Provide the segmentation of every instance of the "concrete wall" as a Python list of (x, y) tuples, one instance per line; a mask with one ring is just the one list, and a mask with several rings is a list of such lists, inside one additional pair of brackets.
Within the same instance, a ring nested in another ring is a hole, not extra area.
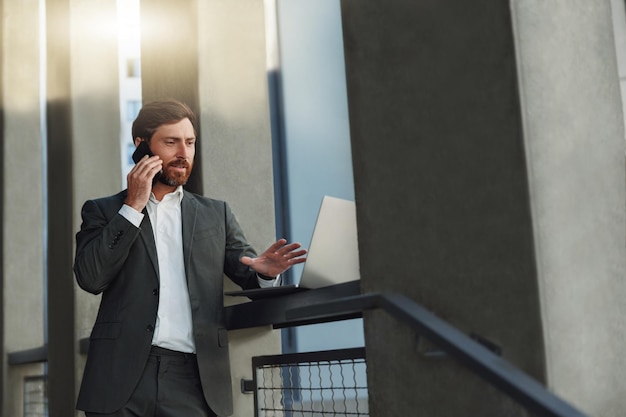
[(4, 342), (1, 348), (3, 365), (2, 382), (2, 416), (22, 415), (24, 377), (44, 374), (43, 366), (39, 364), (8, 367), (6, 363), (8, 352), (36, 348), (44, 344), (44, 288), (43, 284), (45, 260), (43, 226), (44, 208), (42, 178), (44, 178), (40, 110), (42, 88), (39, 82), (40, 57), (39, 52), (39, 22), (40, 14), (37, 1), (1, 2), (0, 15), (4, 17), (1, 27), (3, 44), (0, 49), (2, 56), (2, 98), (4, 118), (3, 145), (5, 158), (3, 162), (2, 187), (4, 205), (2, 222), (3, 228), (4, 287), (2, 299)]
[[(616, 55), (618, 67), (621, 91), (622, 97), (626, 97), (626, 6), (624, 2), (620, 0), (611, 0), (612, 17), (613, 19), (614, 39), (616, 47)], [(626, 108), (622, 105), (625, 121), (626, 119)]]
[[(73, 193), (73, 234), (80, 229), (80, 210), (85, 200), (114, 194), (120, 191), (122, 171), (120, 164), (120, 116), (118, 95), (119, 85), (118, 74), (116, 0), (73, 0), (71, 12), (72, 44), (71, 64), (72, 82), (71, 86), (73, 149)], [(75, 338), (79, 340), (89, 337), (96, 315), (101, 296), (95, 296), (82, 290), (76, 284), (74, 288), (75, 308)], [(87, 356), (76, 352), (75, 375), (75, 394), (77, 394)]]
[[(275, 241), (274, 195), (269, 105), (267, 87), (264, 2), (256, 0), (215, 1), (199, 1), (198, 15), (200, 20), (198, 65), (203, 169), (203, 190), (205, 195), (228, 201), (252, 244), (260, 252)], [(252, 378), (251, 356), (279, 354), (281, 350), (280, 333), (269, 328), (245, 329), (229, 333), (234, 401), (234, 416), (253, 416), (253, 396), (241, 393), (240, 380)], [(238, 299), (225, 299), (226, 305), (243, 301)], [(234, 284), (226, 279), (225, 288), (234, 289)]]
[[(623, 128), (609, 2), (476, 1), (342, 1), (346, 62), (363, 291), (393, 291), (404, 293), (465, 332), (478, 334), (501, 346), (505, 358), (593, 416), (617, 416), (625, 404), (618, 397), (624, 364), (617, 351), (624, 334), (623, 277), (625, 269)], [(365, 317), (371, 416), (410, 416), (417, 408), (430, 416), (467, 415), (526, 415), (525, 411), (450, 359), (432, 359), (422, 354), (430, 346), (382, 313), (375, 312)]]
[(46, 92), (45, 96), (46, 136), (46, 174), (47, 214), (48, 220), (45, 231), (47, 244), (46, 253), (47, 282), (46, 286), (47, 336), (47, 360), (48, 406), (50, 415), (71, 415), (74, 411), (76, 384), (74, 373), (69, 370), (75, 370), (77, 345), (75, 335), (75, 327), (69, 324), (75, 321), (74, 279), (72, 270), (73, 256), (74, 215), (73, 208), (73, 143), (74, 135), (72, 123), (72, 37), (78, 35), (72, 29), (72, 2), (68, 0), (50, 0), (45, 2), (45, 72)]
[(542, 311), (546, 341), (548, 382), (557, 392), (574, 401), (594, 415), (613, 416), (623, 414), (626, 402), (622, 397), (622, 373), (626, 365), (618, 342), (626, 332), (626, 322), (614, 318), (625, 316), (626, 308), (622, 301), (626, 295), (623, 279), (625, 270), (624, 143), (623, 117), (612, 28), (611, 6), (609, 1), (590, 3), (583, 1), (551, 4), (529, 0), (513, 2), (520, 77), (520, 99), (523, 104), (525, 143), (527, 152)]

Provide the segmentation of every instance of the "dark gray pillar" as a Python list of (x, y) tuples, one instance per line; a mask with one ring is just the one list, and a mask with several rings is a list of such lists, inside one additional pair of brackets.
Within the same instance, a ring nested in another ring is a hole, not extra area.
[[(542, 118), (541, 108), (525, 108), (529, 95), (536, 97), (555, 81), (544, 75), (540, 87), (529, 88), (517, 81), (543, 65), (555, 65), (550, 59), (533, 61), (536, 55), (523, 58), (536, 67), (525, 67), (521, 78), (518, 51), (521, 25), (524, 37), (541, 36), (534, 45), (550, 42), (550, 19), (558, 7), (569, 10), (551, 23), (553, 32), (564, 25), (571, 36), (575, 28), (593, 41), (575, 35), (546, 54), (548, 58), (561, 48), (580, 53), (579, 62), (596, 59), (591, 48), (575, 49), (588, 42), (611, 55), (607, 39), (611, 25), (605, 2), (593, 9), (583, 2), (547, 6), (536, 2), (373, 0), (342, 0), (349, 109), (358, 220), (363, 292), (402, 292), (468, 334), (476, 334), (500, 346), (505, 358), (541, 382), (552, 385), (549, 376), (565, 364), (553, 366), (558, 351), (553, 349), (552, 336), (569, 337), (576, 333), (572, 323), (559, 322), (556, 330), (545, 325), (556, 315), (575, 311), (572, 305), (545, 315), (554, 276), (538, 266), (537, 258), (548, 259), (536, 234), (546, 213), (535, 203), (538, 192), (550, 197), (559, 191), (551, 186), (560, 173), (556, 169), (540, 178), (528, 175), (538, 164), (528, 160), (528, 142), (545, 144), (552, 140), (575, 144), (588, 140), (575, 132), (561, 130), (569, 123), (618, 126), (613, 112), (619, 103), (614, 92), (589, 96), (590, 103), (577, 108), (562, 120), (555, 117), (549, 128), (528, 123)], [(429, 347), (412, 332), (378, 311), (365, 315), (371, 416), (450, 415), (510, 416), (525, 415), (525, 411), (451, 359), (435, 359), (423, 354)], [(624, 175), (622, 164), (614, 170), (604, 168), (617, 162), (612, 158), (589, 159), (583, 147), (577, 152), (578, 162), (593, 164), (599, 182), (604, 173)], [(623, 236), (604, 224), (592, 233), (610, 236), (614, 247), (606, 246), (613, 259), (624, 254)], [(576, 199), (567, 202), (569, 222), (557, 228), (577, 227), (588, 213), (578, 212)], [(610, 115), (597, 121), (590, 118), (588, 109), (608, 98)], [(572, 102), (555, 91), (548, 99), (554, 116)], [(584, 379), (582, 363), (594, 360), (582, 350), (567, 363), (582, 372), (574, 374)], [(596, 132), (609, 138), (610, 146), (619, 153), (620, 129), (600, 129)], [(592, 85), (594, 75), (611, 84), (610, 71), (594, 72), (588, 77), (578, 78), (579, 85)], [(557, 392), (569, 394), (566, 399), (576, 402), (576, 381), (567, 386), (555, 386)], [(541, 32), (528, 30), (537, 15), (545, 16)], [(526, 136), (528, 126), (542, 128), (543, 136)], [(527, 13), (519, 20), (511, 10), (514, 2)], [(613, 209), (613, 223), (620, 227), (623, 214)], [(614, 183), (613, 193), (624, 196), (623, 184)], [(622, 202), (598, 198), (598, 207)], [(571, 277), (587, 283), (591, 277)], [(620, 260), (615, 277), (624, 270)], [(583, 30), (578, 26), (591, 13)], [(594, 257), (602, 252), (582, 252)], [(574, 249), (566, 254), (576, 260)]]
[(74, 303), (73, 250), (73, 214), (72, 149), (70, 59), (70, 2), (66, 0), (47, 0), (46, 6), (47, 72), (47, 147), (48, 181), (47, 185), (48, 205), (47, 277), (48, 327), (48, 382), (49, 414), (56, 416), (69, 416), (74, 414), (75, 402), (75, 358)]

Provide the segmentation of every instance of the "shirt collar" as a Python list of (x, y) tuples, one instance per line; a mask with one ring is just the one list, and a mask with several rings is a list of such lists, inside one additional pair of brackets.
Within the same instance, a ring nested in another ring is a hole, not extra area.
[(179, 203), (182, 201), (183, 197), (183, 187), (184, 186), (180, 185), (170, 194), (173, 194), (177, 199)]
[[(163, 199), (165, 200), (167, 198), (172, 198), (176, 200), (180, 204), (182, 201), (184, 195), (183, 190), (183, 186), (179, 184), (175, 190), (170, 193), (166, 194)], [(159, 203), (156, 199), (153, 193), (151, 193), (150, 197), (150, 201), (157, 204)]]

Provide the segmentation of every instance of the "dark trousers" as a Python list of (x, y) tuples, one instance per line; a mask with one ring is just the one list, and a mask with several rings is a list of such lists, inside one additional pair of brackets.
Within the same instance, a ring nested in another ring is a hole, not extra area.
[(153, 347), (147, 364), (143, 374), (133, 394), (126, 405), (120, 410), (112, 414), (84, 413), (88, 417), (217, 417), (207, 405), (202, 391), (196, 358), (194, 354), (186, 354), (156, 347)]

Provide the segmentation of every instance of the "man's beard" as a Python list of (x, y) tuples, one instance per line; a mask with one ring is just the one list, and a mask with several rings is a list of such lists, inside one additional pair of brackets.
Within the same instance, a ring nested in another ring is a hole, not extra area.
[[(170, 186), (175, 187), (186, 184), (191, 173), (193, 165), (186, 160), (175, 160), (175, 161), (168, 163), (159, 177), (158, 181), (166, 185)], [(173, 171), (170, 167), (185, 167), (187, 171), (183, 172)]]

